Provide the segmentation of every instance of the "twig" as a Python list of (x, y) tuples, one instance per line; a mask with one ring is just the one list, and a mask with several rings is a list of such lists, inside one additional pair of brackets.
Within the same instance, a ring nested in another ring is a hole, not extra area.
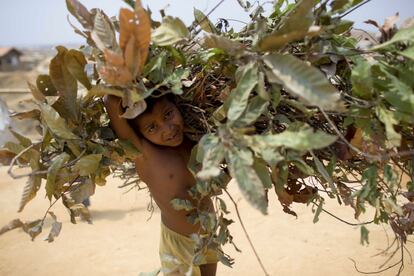
[(50, 205), (46, 211), (41, 221), (41, 225), (43, 225), (45, 219), (49, 211), (62, 196), (62, 195), (66, 193), (79, 178), (79, 174), (74, 180), (70, 182), (69, 186), (56, 198), (54, 202), (50, 204)]
[(36, 144), (32, 144), (23, 150), (18, 154), (14, 157), (13, 158), (10, 164), (8, 171), (7, 171), (10, 176), (15, 179), (19, 178), (12, 172), (12, 170), (14, 165), (19, 158), (24, 154), (33, 148)]
[(351, 144), (342, 134), (338, 129), (334, 123), (325, 112), (324, 110), (320, 108), (320, 110), (330, 125), (342, 141), (350, 148), (359, 154), (368, 158), (372, 159), (376, 161), (381, 161), (386, 160), (390, 158), (399, 156), (400, 157), (412, 155), (414, 154), (414, 150), (404, 151), (399, 152), (389, 153), (382, 155), (374, 155), (367, 153), (363, 152), (356, 147)]
[[(389, 266), (389, 267), (386, 268), (378, 271), (366, 272), (359, 270), (357, 267), (355, 260), (352, 259), (352, 258), (348, 258), (354, 263), (354, 269), (355, 267), (356, 271), (362, 274), (378, 274), (382, 272), (386, 271), (396, 266), (401, 263), (401, 260), (394, 264)], [(400, 274), (399, 272), (398, 275)]]
[(236, 212), (238, 218), (243, 230), (246, 237), (255, 255), (255, 256), (261, 267), (261, 268), (266, 276), (270, 275), (266, 270), (255, 248), (249, 236), (242, 220), (239, 212), (237, 203), (235, 201), (228, 191), (225, 189), (223, 189), (226, 193), (234, 205)]
[[(322, 211), (326, 213), (336, 219), (348, 225), (353, 226), (357, 226), (366, 225), (370, 224), (374, 222), (374, 220), (366, 222), (358, 223), (352, 223), (340, 218), (339, 217), (335, 215), (323, 208), (322, 207)], [(314, 205), (319, 206), (317, 203), (313, 202)]]
[[(9, 168), (8, 173), (12, 178), (17, 179), (18, 179), (30, 176), (46, 174), (48, 173), (48, 170), (36, 170), (29, 173), (17, 175), (11, 172), (12, 168), (14, 165), (13, 161), (12, 161)], [(65, 168), (69, 167), (73, 165), (82, 158), (82, 156), (86, 153), (86, 149), (84, 149), (77, 158), (76, 158), (70, 162), (62, 166), (61, 168)], [(25, 152), (22, 151), (19, 155)], [(25, 149), (25, 151), (27, 150), (29, 149)]]
[(148, 222), (152, 217), (155, 209), (154, 207), (153, 200), (153, 198), (151, 194), (150, 195), (150, 202), (147, 206), (147, 211), (151, 212), (150, 213), (150, 215), (147, 219)]
[(340, 16), (339, 18), (343, 18), (344, 17), (355, 10), (366, 4), (370, 2), (372, 0), (367, 0), (363, 2), (349, 10)]
[(249, 24), (249, 23), (239, 20), (235, 19), (225, 18), (219, 18), (219, 21), (221, 19), (229, 21), (232, 21), (240, 23), (247, 25)]
[[(383, 264), (379, 267), (381, 269), (382, 268), (393, 258), (400, 248), (399, 249), (399, 245), (397, 245), (396, 249), (395, 249)], [(396, 237), (394, 241), (397, 241), (398, 237), (397, 239)], [(393, 243), (394, 245), (394, 242)]]

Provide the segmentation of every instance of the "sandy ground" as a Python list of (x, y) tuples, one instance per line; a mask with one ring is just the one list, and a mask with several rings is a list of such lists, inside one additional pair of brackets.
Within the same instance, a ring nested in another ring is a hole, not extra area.
[[(116, 187), (121, 183), (116, 179), (111, 179), (105, 187), (98, 187), (92, 199), (91, 213), (93, 217), (93, 225), (81, 222), (75, 225), (71, 224), (66, 210), (58, 202), (53, 210), (63, 224), (63, 228), (59, 237), (52, 244), (42, 241), (49, 231), (51, 221), (47, 219), (44, 231), (34, 242), (21, 230), (15, 230), (0, 236), (0, 275), (61, 275), (137, 275), (141, 272), (151, 272), (159, 267), (158, 249), (160, 213), (156, 212), (148, 222), (149, 214), (147, 210), (148, 196), (146, 191), (134, 191), (124, 194), (125, 190)], [(309, 206), (295, 204), (294, 209), (299, 215), (298, 220), (282, 212), (274, 194), (270, 194), (271, 202), (268, 216), (263, 216), (257, 211), (250, 207), (240, 194), (236, 185), (232, 184), (230, 189), (238, 202), (242, 217), (263, 262), (270, 275), (360, 275), (354, 268), (349, 258), (355, 259), (360, 269), (367, 271), (375, 270), (386, 260), (388, 255), (372, 256), (381, 252), (387, 245), (387, 237), (382, 226), (369, 226), (370, 234), (370, 243), (368, 247), (359, 245), (359, 229), (341, 223), (327, 215), (322, 213), (317, 224), (312, 223), (313, 216)], [(7, 175), (5, 167), (0, 167), (0, 227), (17, 217), (23, 220), (41, 218), (48, 206), (43, 187), (37, 198), (28, 204), (21, 214), (16, 213), (25, 179), (13, 180)], [(229, 227), (237, 245), (244, 252), (238, 253), (230, 246), (223, 249), (236, 259), (233, 269), (220, 264), (217, 275), (263, 275), (259, 266), (238, 222)], [(327, 202), (327, 208), (346, 220), (352, 220), (352, 211), (345, 208), (338, 208), (336, 202)], [(403, 275), (414, 275), (414, 265), (409, 263), (409, 255)], [(396, 275), (395, 268), (380, 275)], [(410, 252), (414, 252), (414, 243), (407, 246)]]

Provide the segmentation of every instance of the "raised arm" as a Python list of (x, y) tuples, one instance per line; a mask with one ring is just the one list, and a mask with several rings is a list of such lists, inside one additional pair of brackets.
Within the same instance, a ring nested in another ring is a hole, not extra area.
[(111, 127), (115, 132), (119, 139), (131, 141), (137, 149), (142, 152), (143, 146), (142, 141), (139, 137), (130, 126), (125, 118), (119, 117), (122, 112), (121, 107), (121, 98), (112, 95), (108, 95), (104, 97), (104, 103), (110, 119)]

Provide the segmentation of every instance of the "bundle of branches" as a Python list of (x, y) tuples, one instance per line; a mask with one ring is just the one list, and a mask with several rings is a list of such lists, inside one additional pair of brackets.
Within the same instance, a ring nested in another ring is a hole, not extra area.
[[(87, 210), (81, 201), (94, 193), (95, 185), (104, 185), (106, 177), (112, 173), (127, 178), (126, 183), (138, 183), (132, 164), (136, 151), (128, 142), (117, 140), (110, 128), (101, 97), (108, 94), (119, 96), (126, 111), (122, 116), (133, 119), (145, 109), (145, 98), (172, 92), (177, 95), (177, 102), (190, 129), (188, 136), (197, 142), (189, 166), (197, 181), (190, 194), (197, 199), (215, 195), (216, 215), (210, 214), (181, 199), (171, 201), (175, 208), (190, 211), (189, 220), (199, 222), (207, 234), (194, 237), (200, 253), (205, 247), (216, 248), (233, 240), (227, 228), (232, 221), (226, 218), (227, 206), (219, 195), (226, 194), (229, 178), (234, 178), (246, 199), (263, 214), (267, 213), (267, 191), (273, 188), (285, 212), (296, 215), (290, 206), (294, 202), (312, 204), (316, 222), (323, 209), (325, 197), (333, 198), (354, 209), (356, 218), (371, 205), (376, 211), (372, 221), (361, 224), (362, 242), (368, 241), (367, 223), (389, 223), (394, 231), (398, 248), (402, 248), (414, 229), (413, 139), (414, 105), (414, 26), (408, 23), (399, 30), (395, 25), (397, 17), (389, 18), (383, 26), (371, 20), (381, 31), (380, 42), (368, 49), (359, 48), (357, 39), (350, 35), (353, 23), (342, 17), (359, 6), (362, 0), (341, 0), (325, 1), (303, 0), (293, 3), (283, 0), (275, 1), (270, 14), (259, 4), (253, 6), (247, 1), (238, 1), (246, 11), (250, 11), (251, 22), (237, 33), (224, 18), (215, 25), (199, 10), (194, 10), (195, 21), (188, 29), (179, 18), (163, 15), (162, 22), (153, 21), (139, 1), (126, 1), (133, 9), (121, 9), (118, 18), (110, 18), (100, 9), (88, 10), (76, 0), (66, 0), (68, 9), (84, 28), (74, 30), (86, 39), (87, 44), (78, 50), (57, 47), (58, 52), (51, 62), (49, 75), (39, 75), (36, 84), (29, 84), (39, 109), (13, 115), (20, 119), (33, 118), (40, 122), (42, 139), (36, 143), (14, 132), (19, 143), (8, 142), (1, 155), (14, 155), (11, 166), (30, 166), (29, 181), (24, 190), (19, 212), (31, 200), (44, 182), (51, 206), (60, 199), (71, 212), (72, 222), (80, 213), (87, 217)], [(33, 222), (12, 221), (5, 230), (21, 226), (34, 238), (41, 232), (44, 218)], [(231, 258), (219, 250), (221, 262), (231, 266)], [(48, 238), (52, 241), (60, 229), (57, 221)], [(402, 181), (404, 174), (412, 180)]]

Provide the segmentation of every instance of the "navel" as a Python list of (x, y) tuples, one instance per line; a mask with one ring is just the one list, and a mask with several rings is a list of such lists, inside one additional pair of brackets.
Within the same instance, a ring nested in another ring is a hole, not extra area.
[(169, 179), (173, 179), (174, 177), (174, 173), (173, 175), (172, 173), (168, 175)]

